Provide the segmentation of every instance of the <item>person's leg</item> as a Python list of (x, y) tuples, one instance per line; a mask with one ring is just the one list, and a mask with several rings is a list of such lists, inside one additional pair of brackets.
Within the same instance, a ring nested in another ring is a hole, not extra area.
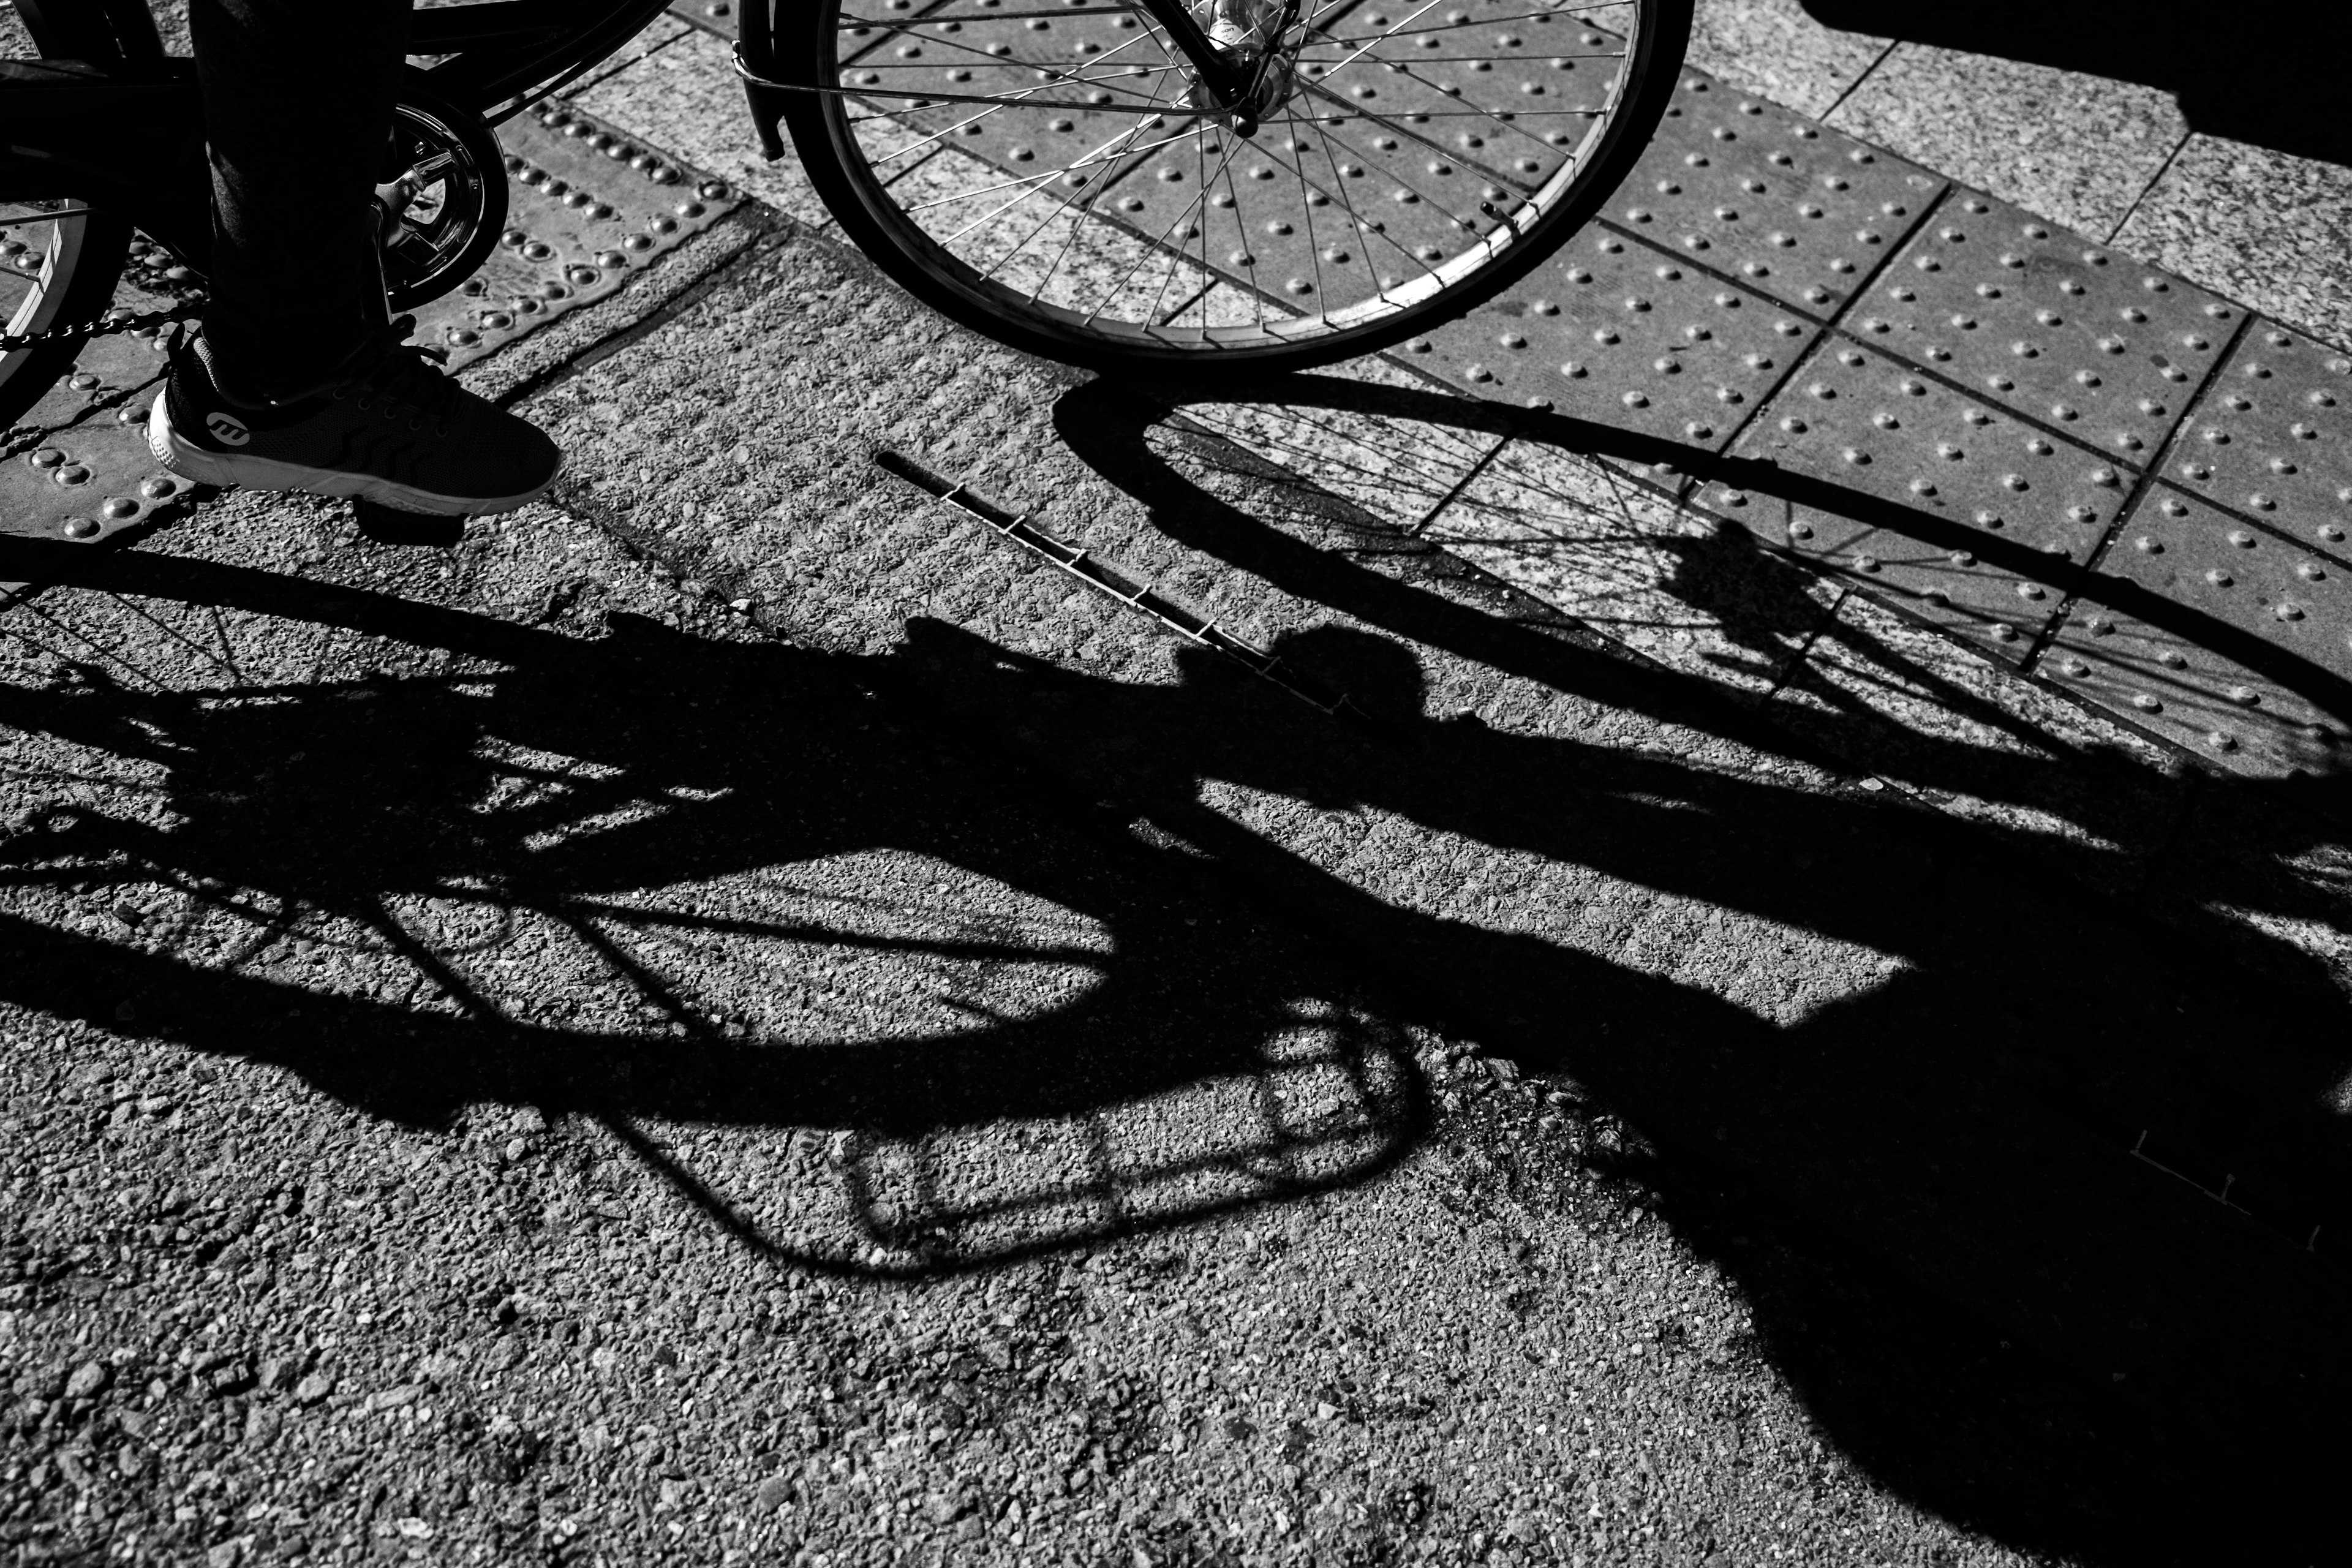
[(372, 198), (387, 150), (409, 16), (409, 0), (191, 0), (190, 21), (203, 97), (214, 187), (215, 251), (204, 328), (222, 391), (241, 401), (258, 402), (299, 395), (325, 382), (385, 321)]
[(213, 172), (216, 248), (201, 332), (174, 348), (170, 374), (147, 421), (150, 449), (167, 468), (200, 482), (367, 499), (409, 511), (460, 515), (507, 510), (542, 495), (561, 469), (561, 455), (542, 431), (467, 391), (436, 367), (437, 356), (398, 341), (412, 321), (387, 322), (372, 196), (388, 152), (409, 0), (192, 0), (193, 23)]

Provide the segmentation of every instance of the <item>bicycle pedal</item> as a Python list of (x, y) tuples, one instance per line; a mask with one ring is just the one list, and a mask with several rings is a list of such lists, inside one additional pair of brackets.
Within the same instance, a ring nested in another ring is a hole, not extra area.
[(466, 521), (464, 517), (417, 513), (399, 510), (371, 500), (354, 497), (352, 502), (355, 524), (362, 537), (379, 544), (446, 549), (455, 547), (463, 537)]

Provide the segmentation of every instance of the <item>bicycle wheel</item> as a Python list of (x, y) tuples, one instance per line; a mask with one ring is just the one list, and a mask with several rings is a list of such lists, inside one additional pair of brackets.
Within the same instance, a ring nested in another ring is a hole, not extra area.
[(1250, 121), (1200, 113), (1196, 73), (1140, 0), (825, 0), (780, 22), (781, 50), (814, 49), (816, 79), (851, 91), (793, 94), (785, 120), (813, 183), (850, 237), (909, 290), (951, 318), (1023, 350), (1104, 370), (1171, 372), (1299, 369), (1384, 347), (1468, 310), (1525, 274), (1586, 222), (1623, 179), (1659, 121), (1680, 66), (1692, 0), (1191, 0), (1196, 21), (1244, 52), (1258, 81)]
[[(8, 338), (29, 337), (100, 320), (110, 307), (133, 230), (130, 220), (71, 197), (0, 201), (0, 319)], [(0, 428), (14, 423), (73, 364), (82, 343), (77, 340), (37, 342), (0, 353)]]

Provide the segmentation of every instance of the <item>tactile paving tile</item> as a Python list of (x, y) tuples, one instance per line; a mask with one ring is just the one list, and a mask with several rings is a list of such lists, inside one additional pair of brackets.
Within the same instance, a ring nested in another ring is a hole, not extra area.
[[(0, 534), (96, 542), (152, 518), (195, 489), (192, 482), (164, 470), (149, 450), (144, 422), (122, 420), (99, 410), (79, 425), (49, 433), (39, 445), (0, 464)], [(144, 414), (145, 405), (137, 403), (124, 411)]]
[(1034, 188), (1073, 195), (1104, 184), (1144, 147), (1171, 136), (1177, 127), (1129, 112), (1091, 110), (1081, 105), (1172, 103), (1183, 89), (1155, 38), (1131, 10), (1096, 0), (1069, 0), (1066, 14), (1006, 0), (951, 0), (934, 5), (899, 4), (898, 0), (853, 0), (844, 16), (869, 20), (845, 30), (842, 84), (886, 90), (1038, 99), (1067, 109), (1016, 109), (961, 101), (935, 102), (898, 97), (856, 100), (892, 126), (919, 133), (911, 143), (894, 131), (890, 153), (909, 163), (933, 144), (948, 144), (1006, 171), (1005, 200)]
[(2138, 468), (2152, 464), (2239, 324), (2241, 310), (2211, 294), (1991, 198), (1973, 193), (1948, 198), (1848, 315), (1844, 328), (1885, 352), (1932, 367), (1995, 403), (2094, 445)]
[[(1208, 266), (1271, 295), (1311, 307), (1324, 294), (1344, 302), (1366, 297), (1376, 277), (1384, 288), (1409, 282), (1472, 243), (1477, 229), (1475, 206), (1486, 186), (1450, 160), (1353, 121), (1336, 129), (1323, 125), (1266, 129), (1246, 142), (1222, 132), (1166, 148), (1134, 166), (1097, 205), (1150, 239), (1179, 247)], [(1421, 166), (1409, 174), (1402, 163), (1416, 155)]]
[(1472, 314), (1406, 346), (1407, 361), (1473, 390), (1718, 450), (1729, 442), (1745, 415), (1811, 346), (1822, 329), (1769, 299), (1702, 272), (1680, 258), (1597, 227), (1578, 238), (1532, 277)]
[[(1885, 500), (1976, 534), (2086, 563), (2117, 514), (2125, 495), (2123, 476), (2102, 455), (2042, 432), (1897, 362), (1843, 342), (1831, 341), (1809, 357), (1735, 445), (1734, 452)], [(1700, 491), (1702, 503), (1744, 523), (1767, 542), (1815, 560), (1957, 630), (1965, 631), (1994, 657), (2017, 661), (2060, 604), (2059, 593), (2038, 581), (1986, 564), (1970, 547), (1927, 543), (1906, 533), (1714, 485)]]
[(730, 187), (596, 119), (558, 101), (499, 128), (509, 176), (509, 213), (501, 245), (457, 290), (417, 309), (416, 342), (445, 347), (453, 369), (474, 362), (564, 313), (609, 296), (623, 288), (628, 275), (718, 221), (741, 199)]
[(1551, 14), (1517, 0), (1474, 0), (1443, 11), (1375, 2), (1328, 22), (1299, 52), (1299, 72), (1311, 89), (1300, 110), (1319, 116), (1334, 107), (1399, 117), (1401, 133), (1521, 190), (1532, 189), (1555, 174), (1609, 101), (1627, 48), (1626, 39), (1573, 13)]
[(2206, 755), (2248, 772), (2337, 771), (2352, 764), (2352, 568), (2166, 486), (2157, 486), (2135, 510), (2100, 565), (2102, 574), (2122, 578), (2263, 639), (2308, 667), (2315, 679), (2295, 684), (2257, 672), (2210, 650), (2191, 625), (2157, 626), (2085, 595), (2077, 601), (2040, 666), (2043, 674)]
[(1946, 186), (1943, 178), (1696, 72), (1686, 72), (1647, 153), (1602, 212), (1605, 218), (1822, 319), (1834, 314), (1899, 245)]
[(2252, 516), (2341, 559), (2352, 517), (2352, 355), (2267, 321), (2251, 326), (2197, 405), (2165, 469), (2166, 479), (2217, 504)]

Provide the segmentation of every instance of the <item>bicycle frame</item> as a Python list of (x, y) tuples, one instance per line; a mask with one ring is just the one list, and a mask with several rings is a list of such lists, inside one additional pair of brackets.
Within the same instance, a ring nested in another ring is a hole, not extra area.
[[(191, 61), (167, 58), (144, 0), (18, 0), (17, 10), (44, 58), (0, 62), (0, 200), (74, 191), (112, 204), (199, 275), (205, 270), (210, 246), (209, 176), (204, 153), (201, 98)], [(494, 0), (488, 4), (417, 10), (411, 18), (409, 53), (439, 58), (425, 73), (436, 94), (495, 125), (562, 88), (617, 49), (664, 9), (665, 0), (614, 0), (583, 21), (579, 0)]]

